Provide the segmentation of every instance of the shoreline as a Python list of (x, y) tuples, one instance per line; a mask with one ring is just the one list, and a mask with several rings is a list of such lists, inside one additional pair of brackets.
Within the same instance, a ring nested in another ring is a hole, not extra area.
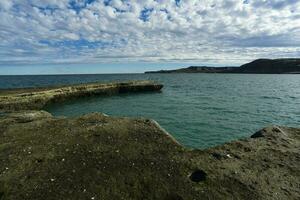
[[(142, 118), (133, 118), (106, 116), (100, 113), (92, 113), (78, 117), (54, 117), (49, 113), (41, 110), (46, 103), (93, 95), (109, 95), (127, 92), (159, 91), (163, 86), (157, 83), (140, 81), (118, 84), (86, 84), (46, 90), (19, 92), (12, 90), (10, 94), (0, 96), (0, 105), (10, 105), (12, 109), (1, 109), (8, 112), (0, 114), (0, 200), (21, 199), (50, 199), (148, 199), (171, 200), (194, 199), (296, 199), (300, 197), (299, 187), (300, 171), (299, 167), (300, 163), (300, 129), (276, 126), (265, 128), (255, 133), (249, 139), (241, 139), (203, 150), (186, 148), (179, 144), (168, 132), (161, 128), (156, 121)], [(43, 103), (36, 105), (35, 99), (44, 99)], [(24, 110), (32, 102), (34, 110)], [(24, 98), (28, 98), (26, 103), (22, 103)], [(61, 97), (63, 91), (66, 95)]]
[(156, 83), (152, 81), (128, 81), (126, 82), (100, 83), (90, 83), (70, 85), (58, 86), (52, 87), (34, 88), (12, 89), (4, 90), (0, 90), (0, 111), (32, 110), (41, 110), (47, 105), (51, 103), (64, 101), (68, 99), (81, 97), (86, 96), (108, 95), (112, 95), (120, 93), (140, 92), (155, 91), (159, 91), (162, 89), (163, 85)]
[(228, 73), (245, 74), (300, 74), (300, 58), (283, 58), (281, 59), (258, 59), (253, 61), (249, 63), (244, 64), (238, 67), (231, 66), (219, 67), (197, 66), (190, 66), (190, 67), (171, 70), (148, 71), (145, 72), (145, 74), (162, 73), (219, 73), (224, 74)]
[(44, 111), (21, 111), (0, 116), (0, 160), (2, 164), (0, 170), (0, 194), (1, 200), (17, 199), (29, 199), (33, 200), (44, 199), (90, 199), (95, 196), (99, 199), (164, 199), (168, 200), (189, 199), (297, 199), (299, 195), (299, 157), (300, 129), (284, 127), (270, 127), (260, 130), (249, 138), (235, 141), (203, 150), (191, 149), (182, 146), (169, 134), (162, 130), (155, 121), (141, 118), (127, 118), (106, 116), (100, 113), (93, 113), (73, 118), (55, 117)]

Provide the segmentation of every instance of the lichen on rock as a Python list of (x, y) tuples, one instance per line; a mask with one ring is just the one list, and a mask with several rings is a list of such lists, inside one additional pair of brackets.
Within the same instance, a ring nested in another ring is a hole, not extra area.
[[(9, 114), (0, 117), (1, 138), (0, 143), (0, 193), (5, 200), (12, 199), (92, 199), (156, 199), (279, 199), (297, 199), (299, 195), (299, 142), (300, 130), (291, 128), (275, 127), (265, 129), (267, 138), (242, 140), (229, 143), (205, 150), (193, 150), (183, 147), (152, 120), (110, 117), (99, 113), (90, 114), (75, 118), (56, 118), (43, 111), (27, 111)], [(279, 133), (277, 128), (285, 132), (276, 138)]]

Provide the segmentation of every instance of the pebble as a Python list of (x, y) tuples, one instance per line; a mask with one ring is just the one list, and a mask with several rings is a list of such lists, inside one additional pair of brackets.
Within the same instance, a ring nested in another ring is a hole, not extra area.
[(227, 154), (226, 157), (228, 158), (232, 158), (230, 154)]

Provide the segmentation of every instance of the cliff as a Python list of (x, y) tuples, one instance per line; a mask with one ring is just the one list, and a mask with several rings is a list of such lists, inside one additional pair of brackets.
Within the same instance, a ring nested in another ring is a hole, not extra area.
[(0, 115), (0, 200), (35, 200), (66, 199), (79, 200), (83, 199), (102, 200), (120, 199), (147, 200), (232, 199), (255, 199), (259, 200), (276, 199), (300, 199), (299, 185), (300, 179), (300, 153), (299, 148), (300, 140), (300, 129), (281, 127), (269, 127), (254, 134), (251, 138), (236, 141), (205, 150), (192, 150), (183, 147), (178, 143), (154, 121), (145, 119), (118, 118), (105, 116), (99, 113), (95, 113), (76, 118), (56, 118), (43, 111), (27, 111)]
[(243, 65), (239, 68), (238, 72), (243, 73), (260, 73), (273, 74), (292, 73), (300, 73), (300, 59), (276, 59), (272, 60), (268, 59), (259, 59), (252, 62)]
[(130, 81), (132, 82), (106, 83), (92, 83), (67, 86), (44, 88), (29, 88), (25, 89), (5, 90), (0, 90), (0, 111), (28, 110), (37, 110), (41, 109), (50, 103), (56, 102), (60, 102), (68, 99), (82, 97), (82, 96), (103, 95), (111, 95), (120, 93), (131, 92), (159, 91), (163, 86), (160, 84), (155, 83), (151, 81)]
[(214, 67), (192, 66), (187, 68), (183, 68), (174, 70), (166, 70), (154, 71), (144, 72), (147, 73), (246, 73), (269, 74), (277, 74), (292, 73), (290, 74), (296, 73), (300, 73), (300, 59), (273, 59), (275, 60), (269, 59), (259, 59), (252, 62), (242, 65), (239, 67)]

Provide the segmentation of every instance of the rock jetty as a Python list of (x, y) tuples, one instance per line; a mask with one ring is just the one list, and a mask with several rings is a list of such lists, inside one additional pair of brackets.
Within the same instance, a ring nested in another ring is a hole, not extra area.
[(120, 93), (135, 92), (158, 91), (162, 89), (163, 85), (155, 83), (151, 81), (131, 81), (127, 82), (105, 83), (94, 83), (66, 86), (46, 88), (30, 88), (24, 89), (4, 90), (0, 90), (0, 111), (29, 110), (39, 110), (51, 103), (64, 101), (68, 99), (81, 97), (85, 96), (106, 95), (111, 95)]

